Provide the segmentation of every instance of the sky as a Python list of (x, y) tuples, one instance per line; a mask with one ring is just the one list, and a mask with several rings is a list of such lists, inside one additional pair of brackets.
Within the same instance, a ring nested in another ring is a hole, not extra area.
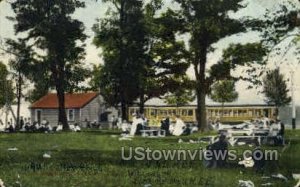
[[(88, 66), (95, 64), (104, 63), (100, 56), (101, 50), (96, 48), (92, 43), (92, 41), (94, 34), (91, 27), (96, 23), (96, 18), (103, 18), (108, 7), (108, 5), (103, 3), (100, 1), (86, 0), (86, 8), (77, 10), (75, 13), (74, 17), (82, 21), (86, 26), (85, 32), (89, 37), (86, 42), (87, 45), (86, 50), (87, 53), (85, 62)], [(271, 59), (267, 67), (272, 69), (277, 66), (279, 66), (281, 70), (285, 75), (286, 80), (290, 78), (290, 71), (295, 70), (295, 100), (297, 105), (300, 105), (300, 72), (300, 66), (297, 60), (293, 54), (293, 50), (291, 50), (288, 55), (289, 66), (285, 63), (281, 64), (282, 59), (279, 57), (275, 57)], [(258, 18), (263, 16), (266, 9), (273, 9), (282, 3), (288, 1), (296, 1), (294, 0), (245, 0), (247, 7), (232, 16), (240, 17), (245, 15)], [(208, 67), (215, 63), (221, 58), (222, 52), (230, 43), (241, 43), (254, 42), (259, 40), (258, 33), (253, 32), (251, 33), (243, 34), (226, 38), (218, 42), (215, 46), (218, 49), (213, 53), (208, 55)], [(237, 90), (239, 93), (239, 98), (235, 103), (252, 104), (260, 104), (264, 103), (264, 96), (258, 93), (259, 90), (253, 89), (247, 89), (249, 84), (240, 80), (236, 86)], [(14, 15), (8, 2), (12, 0), (5, 0), (6, 2), (0, 3), (0, 38), (16, 38), (16, 37), (13, 31), (13, 23), (7, 20), (5, 16), (12, 16)], [(0, 50), (0, 60), (6, 63), (13, 56), (1, 54)], [(171, 0), (165, 0), (165, 7), (177, 7)], [(187, 72), (190, 77), (194, 78), (194, 73), (191, 67)], [(239, 69), (234, 74), (241, 74), (243, 70)]]

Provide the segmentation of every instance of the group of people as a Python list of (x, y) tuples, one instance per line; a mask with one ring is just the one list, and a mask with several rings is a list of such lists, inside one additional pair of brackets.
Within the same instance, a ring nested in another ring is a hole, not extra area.
[[(184, 123), (184, 121), (178, 116), (176, 116), (175, 123), (171, 123), (171, 121), (169, 117), (167, 117), (164, 119), (160, 121), (160, 129), (165, 131), (167, 136), (168, 135), (172, 135), (176, 136), (187, 135), (191, 134), (193, 132), (198, 130), (197, 127), (193, 127)], [(121, 123), (120, 127), (122, 130), (122, 134), (127, 134), (131, 136), (137, 135), (141, 135), (141, 130), (146, 130), (150, 129), (149, 122), (149, 121), (143, 114), (139, 114), (135, 113), (131, 115), (133, 116), (131, 125), (130, 123), (129, 123), (125, 120)], [(159, 127), (158, 124), (154, 124)]]
[(272, 137), (273, 137), (275, 146), (276, 145), (284, 145), (285, 126), (283, 122), (277, 119), (271, 119), (264, 117), (260, 117), (262, 118), (255, 119), (250, 121), (235, 125), (228, 125), (220, 123), (220, 121), (209, 121), (209, 125), (208, 125), (211, 130), (216, 130), (220, 131), (224, 130), (233, 129), (252, 130), (253, 132), (256, 130), (265, 130), (265, 136)]
[[(226, 135), (222, 134), (221, 133), (217, 141), (211, 144), (206, 147), (206, 151), (204, 152), (205, 156), (203, 162), (204, 166), (208, 168), (226, 167), (230, 166), (227, 160), (228, 160), (229, 153), (228, 148), (228, 142), (226, 138)], [(238, 164), (245, 168), (250, 167), (255, 169), (255, 171), (260, 172), (262, 171), (265, 165), (265, 155), (261, 149), (259, 142), (257, 140), (253, 142), (255, 146), (254, 150), (252, 150), (252, 155), (250, 152), (246, 152), (244, 156), (244, 160), (239, 161)], [(235, 163), (230, 163), (233, 164)]]
[[(19, 127), (18, 127), (11, 122), (8, 122), (6, 126), (3, 124), (1, 124), (0, 128), (0, 132), (12, 133), (15, 132), (42, 132), (47, 133), (54, 132), (58, 132), (63, 130), (63, 128), (62, 124), (59, 124), (55, 126), (51, 126), (47, 119), (45, 117), (40, 123), (35, 121), (36, 122), (31, 123), (29, 117), (28, 119), (21, 117), (19, 123)], [(79, 125), (75, 123), (74, 125), (69, 125), (71, 131), (77, 132), (81, 131), (81, 129)]]

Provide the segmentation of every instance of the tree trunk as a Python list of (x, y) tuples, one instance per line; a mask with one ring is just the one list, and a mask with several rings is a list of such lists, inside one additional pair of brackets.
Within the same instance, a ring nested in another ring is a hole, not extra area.
[(127, 113), (128, 109), (127, 108), (127, 104), (125, 102), (121, 102), (121, 106), (122, 120), (124, 120), (128, 121), (128, 114)]
[(206, 94), (201, 88), (198, 88), (197, 91), (197, 116), (196, 114), (199, 129), (202, 131), (202, 132), (207, 130), (206, 112), (206, 104), (205, 100)]
[[(122, 66), (121, 66), (123, 69), (125, 64), (126, 66), (127, 62), (127, 55), (125, 51), (125, 47), (123, 38), (125, 35), (125, 26), (126, 22), (125, 15), (125, 5), (126, 1), (125, 0), (121, 0), (120, 5), (119, 12), (120, 18), (119, 25), (121, 34), (119, 48), (120, 55), (119, 62)], [(128, 121), (128, 109), (126, 99), (124, 93), (126, 89), (124, 87), (125, 83), (123, 79), (122, 78), (120, 82), (121, 86), (121, 90), (120, 88), (121, 96), (121, 106), (122, 120), (124, 120)]]
[(57, 95), (59, 107), (58, 109), (59, 115), (59, 124), (60, 122), (63, 126), (63, 130), (69, 130), (69, 127), (66, 114), (65, 107), (65, 98), (64, 89), (59, 85), (57, 85), (56, 92), (57, 90)]
[(139, 109), (140, 114), (144, 114), (144, 109), (145, 99), (144, 94), (143, 92), (140, 96), (140, 100)]
[[(65, 79), (64, 71), (63, 62), (58, 62), (57, 60), (57, 62), (52, 64), (52, 72), (54, 77), (57, 94), (58, 104), (58, 122), (63, 125), (63, 130), (69, 130), (68, 120), (67, 119), (65, 107), (65, 91), (64, 87)], [(57, 70), (57, 66), (54, 64), (59, 64), (59, 65)]]
[(206, 98), (207, 90), (209, 85), (206, 81), (205, 74), (206, 63), (207, 57), (206, 58), (207, 52), (207, 48), (203, 47), (202, 47), (199, 52), (195, 57), (194, 68), (196, 80), (196, 85), (197, 105), (197, 116), (196, 114), (199, 129), (203, 132), (208, 130), (207, 124), (206, 111)]
[(22, 79), (20, 71), (19, 70), (18, 75), (17, 91), (17, 109), (16, 124), (16, 129), (19, 130), (20, 128), (20, 111), (22, 92)]

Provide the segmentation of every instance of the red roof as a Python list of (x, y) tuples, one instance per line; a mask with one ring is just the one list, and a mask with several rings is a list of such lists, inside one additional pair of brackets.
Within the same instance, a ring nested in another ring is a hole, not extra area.
[[(94, 92), (89, 92), (91, 93), (81, 93), (69, 94), (65, 94), (65, 108), (82, 108), (96, 97), (98, 96), (98, 93)], [(53, 93), (49, 93), (34, 103), (32, 104), (30, 108), (52, 109), (54, 109), (58, 108), (58, 102), (57, 95)]]

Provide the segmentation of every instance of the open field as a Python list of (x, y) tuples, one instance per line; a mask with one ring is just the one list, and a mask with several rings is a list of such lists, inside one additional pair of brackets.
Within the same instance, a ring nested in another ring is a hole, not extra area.
[[(198, 149), (206, 144), (196, 144), (178, 143), (178, 137), (169, 137), (157, 139), (136, 138), (132, 141), (119, 141), (118, 138), (110, 135), (119, 134), (117, 131), (87, 131), (79, 133), (35, 134), (0, 134), (0, 177), (4, 182), (6, 186), (27, 186), (32, 187), (61, 186), (85, 186), (89, 187), (94, 186), (143, 186), (150, 184), (153, 186), (238, 186), (238, 180), (250, 180), (254, 182), (256, 186), (269, 182), (276, 186), (293, 186), (297, 183), (292, 178), (292, 173), (300, 173), (300, 130), (294, 131), (289, 130), (287, 133), (287, 142), (291, 143), (282, 153), (283, 147), (276, 148), (281, 153), (279, 161), (268, 162), (266, 167), (264, 173), (257, 173), (252, 169), (247, 169), (236, 166), (222, 169), (205, 169), (199, 160), (193, 161), (189, 160), (185, 161), (167, 161), (163, 160), (157, 161), (125, 161), (121, 159), (121, 147), (138, 146), (148, 147), (152, 149)], [(290, 179), (286, 182), (276, 179), (265, 179), (261, 176), (269, 176), (276, 173), (281, 173)], [(180, 137), (186, 142), (190, 140), (196, 140), (201, 134), (193, 134), (192, 136)], [(43, 153), (49, 153), (52, 157), (47, 159), (43, 158)], [(15, 147), (19, 149), (16, 151), (9, 151), (6, 149)], [(240, 151), (248, 147), (233, 147)]]

